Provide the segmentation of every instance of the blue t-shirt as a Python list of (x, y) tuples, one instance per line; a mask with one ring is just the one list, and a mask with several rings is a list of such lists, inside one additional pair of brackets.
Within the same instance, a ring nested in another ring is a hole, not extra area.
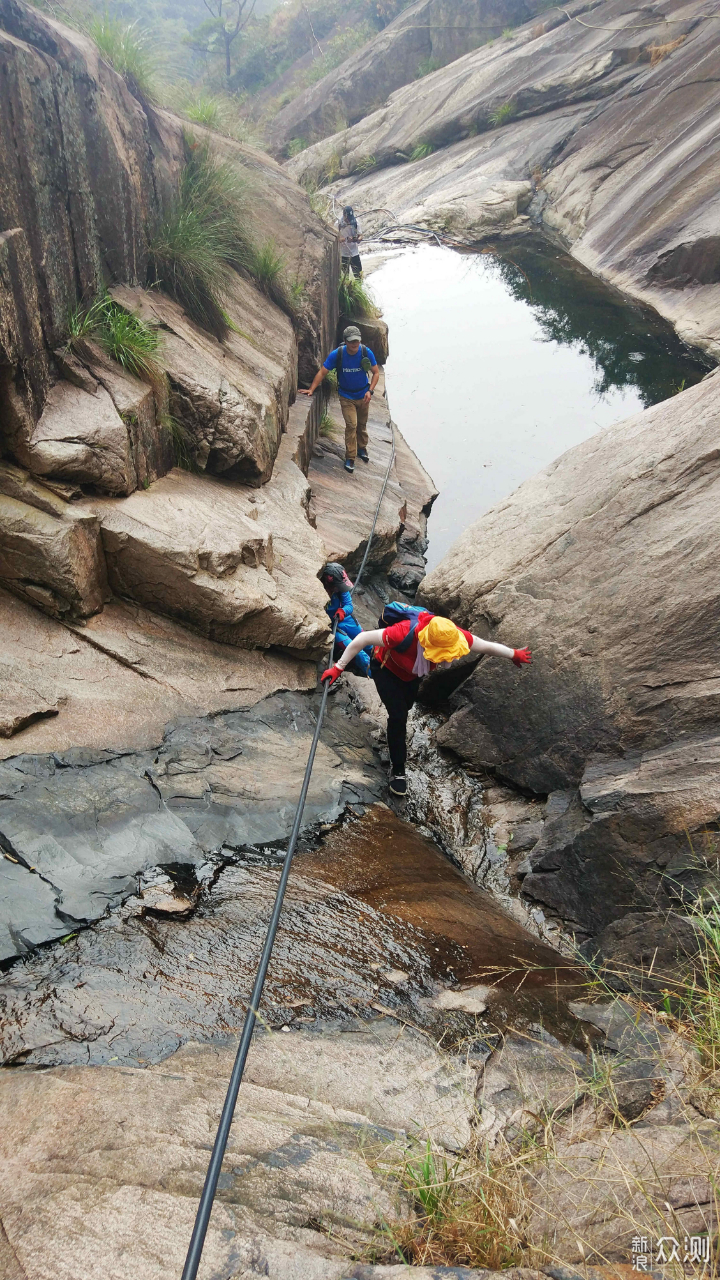
[[(369, 388), (370, 382), (369, 375), (360, 367), (363, 356), (362, 343), (354, 356), (349, 355), (346, 345), (342, 345), (342, 372), (338, 380), (339, 385), (338, 390), (344, 398), (354, 400), (362, 400)], [(324, 362), (324, 367), (329, 370), (337, 369), (337, 354), (340, 349), (336, 347), (328, 356)], [(370, 348), (366, 347), (366, 353), (371, 365), (375, 366), (377, 362), (373, 352)]]

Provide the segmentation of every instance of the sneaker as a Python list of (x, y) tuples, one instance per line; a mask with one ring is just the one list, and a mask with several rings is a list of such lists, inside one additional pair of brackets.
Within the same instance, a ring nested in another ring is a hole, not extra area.
[(351, 458), (346, 458), (344, 464), (344, 468), (347, 472), (352, 473), (354, 472), (354, 462)]
[(357, 456), (364, 462), (369, 464), (369, 456), (366, 449), (359, 448)]
[(395, 795), (405, 797), (407, 793), (407, 785), (405, 776), (393, 776), (390, 778), (389, 787), (391, 792)]

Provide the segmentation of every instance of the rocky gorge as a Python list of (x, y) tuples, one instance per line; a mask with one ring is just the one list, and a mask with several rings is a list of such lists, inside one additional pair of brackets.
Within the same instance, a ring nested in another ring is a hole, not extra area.
[[(474, 524), (434, 571), (422, 576), (434, 483), (390, 419), (392, 387), (372, 404), (369, 465), (347, 491), (338, 400), (296, 400), (338, 331), (336, 237), (302, 187), (332, 178), (331, 193), (387, 212), (469, 247), (532, 232), (561, 237), (582, 262), (672, 319), (681, 335), (717, 356), (717, 280), (712, 225), (717, 77), (706, 5), (624, 12), (615, 0), (547, 13), (467, 5), (491, 34), (500, 21), (526, 23), (504, 40), (469, 51), (448, 36), (447, 66), (412, 80), (416, 46), (400, 61), (413, 22), (443, 25), (443, 7), (418, 0), (382, 36), (397, 74), (386, 106), (361, 97), (352, 129), (320, 140), (287, 163), (196, 126), (136, 96), (85, 36), (18, 0), (0, 0), (0, 848), (0, 1087), (5, 1118), (0, 1186), (0, 1276), (172, 1277), (179, 1274), (318, 713), (317, 670), (330, 638), (318, 574), (328, 558), (357, 571), (394, 441), (396, 446), (357, 616), (374, 626), (380, 602), (402, 593), (493, 639), (530, 643), (535, 663), (522, 674), (492, 658), (433, 676), (412, 719), (408, 806), (394, 813), (385, 785), (382, 711), (370, 682), (351, 677), (329, 701), (293, 876), (204, 1257), (202, 1275), (240, 1277), (625, 1275), (636, 1234), (715, 1241), (718, 1153), (716, 1061), (661, 994), (679, 991), (698, 947), (697, 906), (716, 892), (720, 806), (717, 702), (718, 374), (569, 451)], [(152, 232), (176, 198), (195, 145), (241, 172), (252, 233), (281, 252), (287, 289), (273, 291), (245, 266), (228, 272), (217, 333), (152, 277)], [(433, 1151), (437, 1179), (473, 1188), (474, 1206), (490, 1202), (492, 1250), (437, 1255), (415, 1192), (418, 1154)], [(93, 339), (69, 343), (69, 315), (107, 289), (113, 306), (159, 335), (160, 383), (131, 374)]]

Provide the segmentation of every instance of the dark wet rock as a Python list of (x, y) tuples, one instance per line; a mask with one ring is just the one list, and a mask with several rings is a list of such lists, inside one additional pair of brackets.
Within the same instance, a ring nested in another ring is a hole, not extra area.
[(651, 995), (668, 988), (676, 978), (682, 978), (699, 949), (698, 931), (691, 918), (672, 912), (647, 911), (631, 912), (612, 922), (599, 934), (588, 940), (583, 946), (583, 953), (595, 963), (603, 966), (609, 982), (614, 986), (638, 993)]
[[(574, 924), (582, 935), (603, 936), (604, 942), (588, 949), (610, 957), (614, 938), (620, 942), (620, 964), (638, 967), (651, 960), (650, 936), (663, 934), (663, 922), (675, 906), (692, 902), (704, 885), (715, 886), (714, 833), (696, 822), (704, 816), (711, 827), (720, 810), (720, 793), (717, 789), (717, 739), (689, 739), (652, 752), (628, 754), (625, 759), (588, 766), (578, 793), (564, 814), (545, 823), (542, 835), (523, 865), (523, 893)], [(681, 931), (666, 929), (660, 948), (659, 975), (674, 969), (680, 956), (694, 953), (691, 927), (681, 927)], [(643, 923), (636, 918), (637, 908), (644, 910), (650, 935), (643, 940)], [(619, 919), (633, 912), (634, 921), (625, 929)], [(602, 934), (616, 921), (616, 933)]]
[[(249, 712), (185, 722), (169, 731), (157, 753), (130, 754), (97, 762), (93, 753), (83, 762), (58, 766), (54, 757), (16, 757), (3, 766), (0, 787), (7, 799), (0, 801), (0, 843), (7, 856), (0, 862), (0, 875), (4, 880), (2, 957), (8, 958), (95, 920), (138, 889), (137, 876), (159, 866), (182, 863), (196, 868), (224, 846), (235, 848), (280, 841), (288, 836), (315, 723), (313, 700), (286, 693), (260, 703)], [(357, 714), (345, 696), (333, 702), (323, 731), (305, 813), (306, 826), (338, 818), (347, 803), (368, 801), (378, 795), (381, 784)], [(288, 760), (288, 738), (294, 747)]]

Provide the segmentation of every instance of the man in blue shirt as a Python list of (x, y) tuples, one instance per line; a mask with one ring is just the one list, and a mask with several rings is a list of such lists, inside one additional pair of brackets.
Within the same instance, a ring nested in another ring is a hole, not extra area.
[(348, 326), (343, 332), (344, 344), (330, 353), (315, 376), (309, 390), (300, 390), (299, 394), (312, 395), (329, 372), (335, 368), (338, 372), (338, 389), (341, 409), (345, 424), (345, 470), (352, 473), (356, 456), (365, 462), (369, 462), (367, 424), (370, 402), (379, 378), (379, 369), (373, 352), (368, 348), (362, 350), (360, 330), (355, 326)]

